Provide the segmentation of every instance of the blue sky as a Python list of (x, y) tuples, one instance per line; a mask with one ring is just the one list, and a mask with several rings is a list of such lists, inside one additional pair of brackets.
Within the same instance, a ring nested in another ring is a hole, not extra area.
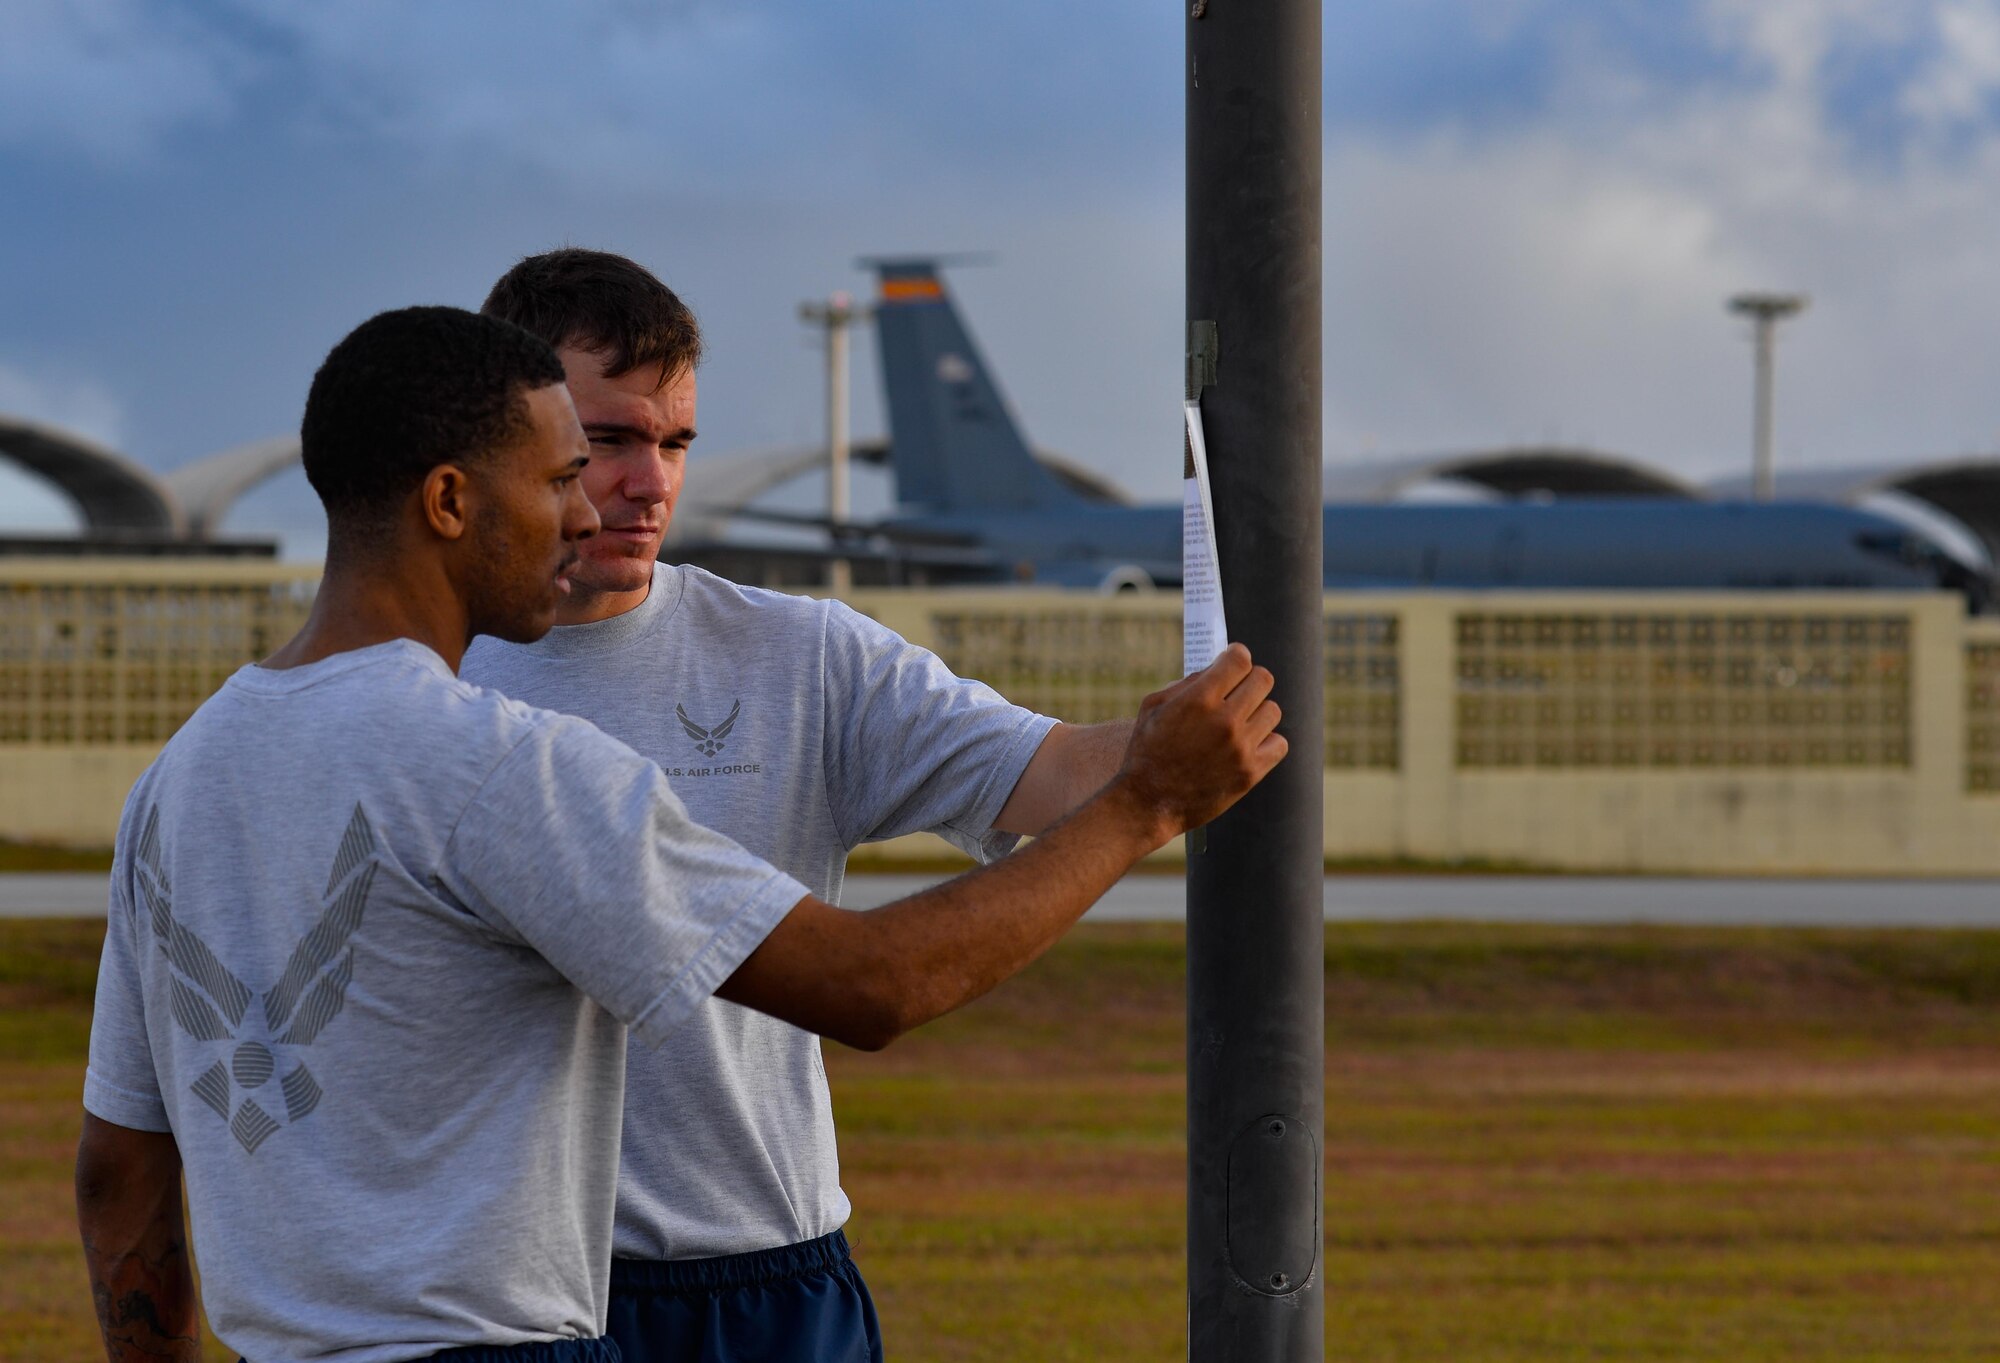
[[(819, 359), (794, 315), (799, 300), (863, 284), (854, 256), (897, 250), (985, 250), (997, 260), (953, 281), (1030, 434), (1148, 497), (1170, 496), (1176, 471), (1181, 305), (1181, 25), (1173, 7), (1127, 0), (987, 6), (680, 0), (575, 0), (561, 7), (490, 0), (9, 0), (0, 67), (0, 409), (76, 427), (157, 468), (293, 428), (310, 373), (331, 342), (373, 310), (422, 300), (472, 304), (518, 255), (568, 241), (622, 250), (646, 261), (696, 305), (710, 333), (698, 454), (819, 438)], [(2000, 343), (2000, 2), (1973, 0), (1334, 0), (1326, 12), (1326, 455), (1330, 461), (1547, 438), (1590, 443), (1698, 475), (1736, 470), (1748, 445), (1748, 347), (1721, 300), (1744, 287), (1803, 288), (1815, 299), (1782, 348), (1778, 455), (1795, 465), (1916, 459), (2000, 446), (2000, 400), (1986, 370)], [(310, 495), (295, 482), (253, 496), (232, 525), (310, 536)], [(0, 523), (39, 524), (66, 513), (33, 484), (0, 474)], [(870, 346), (856, 372), (856, 428), (880, 426)]]

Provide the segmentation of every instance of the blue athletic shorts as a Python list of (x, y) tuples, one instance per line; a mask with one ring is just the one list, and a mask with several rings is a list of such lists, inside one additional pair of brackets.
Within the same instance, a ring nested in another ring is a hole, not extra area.
[(617, 1345), (608, 1338), (597, 1338), (533, 1343), (511, 1346), (471, 1347), (445, 1350), (431, 1356), (421, 1363), (622, 1363)]
[(817, 1239), (774, 1249), (699, 1260), (661, 1262), (613, 1260), (608, 1335), (622, 1351), (624, 1363), (881, 1363), (883, 1352), (875, 1308), (841, 1231)]

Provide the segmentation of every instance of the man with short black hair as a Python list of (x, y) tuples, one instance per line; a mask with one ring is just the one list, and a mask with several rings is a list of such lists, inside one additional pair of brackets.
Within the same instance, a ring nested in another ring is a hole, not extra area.
[[(1104, 785), (1120, 765), (1132, 725), (1069, 726), (1011, 705), (845, 605), (747, 588), (694, 568), (657, 563), (694, 438), (699, 330), (686, 304), (641, 265), (608, 252), (567, 248), (524, 259), (496, 283), (482, 310), (532, 329), (559, 352), (593, 454), (583, 482), (604, 527), (584, 548), (556, 629), (531, 647), (484, 641), (468, 652), (465, 675), (530, 703), (586, 718), (662, 765), (693, 816), (837, 902), (849, 850), (863, 843), (928, 828), (984, 862), (1002, 856), (1022, 834), (1040, 834)], [(757, 1358), (866, 1360), (882, 1354), (874, 1308), (841, 1231), (851, 1209), (840, 1182), (832, 1111), (817, 1036), (720, 999), (698, 1008), (672, 1050), (631, 1054), (614, 1249), (611, 1331), (630, 1363)], [(768, 1339), (799, 1340), (797, 1353), (766, 1352)]]
[(304, 462), (330, 517), (327, 568), (306, 627), (268, 660), (237, 672), (178, 732), (136, 785), (120, 820), (75, 1175), (79, 1224), (108, 1357), (198, 1359), (198, 1321), (180, 1206), (184, 1174), (210, 1324), (248, 1358), (351, 1363), (617, 1363), (604, 1335), (627, 1029), (657, 1047), (711, 994), (871, 1049), (987, 990), (1043, 951), (1136, 857), (1236, 799), (1284, 754), (1266, 674), (1241, 653), (1150, 700), (1119, 779), (1025, 855), (866, 916), (846, 913), (687, 815), (657, 765), (582, 721), (513, 702), (453, 675), (475, 634), (526, 644), (548, 630), (598, 518), (577, 485), (588, 451), (552, 350), (515, 326), (452, 309), (420, 308), (376, 316), (333, 349), (314, 381), (303, 426)]

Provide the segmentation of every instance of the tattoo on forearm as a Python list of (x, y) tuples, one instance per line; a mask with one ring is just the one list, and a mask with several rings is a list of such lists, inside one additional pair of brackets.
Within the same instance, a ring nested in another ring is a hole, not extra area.
[(110, 1363), (136, 1363), (140, 1360), (169, 1360), (173, 1363), (200, 1363), (200, 1345), (192, 1279), (185, 1251), (184, 1235), (177, 1231), (152, 1247), (104, 1254), (87, 1238), (85, 1244), (95, 1306)]

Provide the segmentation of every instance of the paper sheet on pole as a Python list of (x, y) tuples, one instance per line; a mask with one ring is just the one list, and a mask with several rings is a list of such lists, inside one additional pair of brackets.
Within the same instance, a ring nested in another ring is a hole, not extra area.
[(1208, 666), (1228, 644), (1204, 437), (1199, 401), (1191, 400), (1184, 404), (1186, 431), (1183, 485), (1184, 672), (1191, 674)]

